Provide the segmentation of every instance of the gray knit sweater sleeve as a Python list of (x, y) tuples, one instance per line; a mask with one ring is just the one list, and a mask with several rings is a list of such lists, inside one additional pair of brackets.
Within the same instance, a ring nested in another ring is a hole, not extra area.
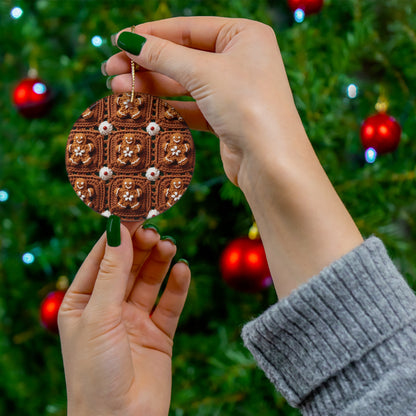
[(319, 274), (244, 327), (242, 334), (245, 344), (267, 376), (293, 407), (300, 407), (303, 415), (314, 416), (338, 415), (347, 416), (377, 415), (400, 416), (416, 415), (416, 297), (390, 259), (381, 241), (372, 236), (360, 246), (326, 268)]

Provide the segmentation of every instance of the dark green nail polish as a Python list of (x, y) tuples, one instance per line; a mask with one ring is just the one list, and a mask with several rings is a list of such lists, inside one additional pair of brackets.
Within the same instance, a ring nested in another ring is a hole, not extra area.
[(178, 260), (178, 264), (180, 262), (185, 263), (189, 268), (189, 262), (185, 259), (182, 258)]
[(111, 215), (108, 220), (107, 225), (107, 241), (108, 245), (112, 247), (116, 247), (120, 245), (121, 244), (120, 227), (120, 219), (119, 217), (115, 215)]
[(108, 76), (108, 74), (106, 70), (106, 68), (107, 60), (101, 63), (101, 72), (104, 76)]
[(111, 90), (112, 88), (112, 79), (115, 77), (111, 76), (106, 79), (106, 84), (107, 88)]
[(149, 223), (142, 225), (143, 230), (144, 229), (151, 229), (157, 232), (158, 234), (159, 232), (159, 230), (157, 226), (153, 224)]
[(134, 55), (139, 55), (147, 39), (143, 37), (134, 33), (125, 31), (120, 34), (117, 41), (117, 46), (122, 49)]
[(117, 34), (119, 33), (114, 33), (116, 34), (112, 34), (110, 40), (111, 38), (111, 43), (113, 46), (117, 46), (116, 44), (117, 38)]
[(169, 236), (163, 236), (162, 235), (161, 240), (167, 240), (171, 241), (174, 245), (176, 245), (176, 241), (173, 237)]

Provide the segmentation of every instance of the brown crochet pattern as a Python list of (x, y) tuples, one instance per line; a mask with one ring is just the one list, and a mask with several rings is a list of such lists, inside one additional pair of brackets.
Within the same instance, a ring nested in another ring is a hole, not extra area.
[(184, 120), (174, 108), (159, 98), (146, 94), (136, 94), (132, 103), (130, 93), (107, 96), (98, 101), (84, 111), (75, 123), (69, 135), (66, 150), (66, 167), (70, 182), (79, 198), (87, 205), (104, 216), (116, 215), (125, 221), (140, 221), (163, 212), (178, 202), (191, 182), (195, 161), (195, 150), (191, 134)]

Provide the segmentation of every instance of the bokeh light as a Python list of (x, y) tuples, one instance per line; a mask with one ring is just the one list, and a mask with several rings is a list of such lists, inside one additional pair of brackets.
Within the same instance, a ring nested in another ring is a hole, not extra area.
[(24, 253), (22, 257), (22, 261), (26, 264), (31, 264), (35, 261), (35, 257), (32, 253), (28, 252), (26, 253)]
[(91, 39), (91, 41), (92, 45), (96, 47), (100, 47), (103, 43), (103, 41), (101, 37), (97, 35), (95, 36)]
[(366, 148), (365, 154), (365, 158), (367, 163), (374, 163), (377, 157), (377, 153), (375, 149), (371, 147), (367, 149)]
[(294, 18), (297, 23), (302, 23), (304, 21), (305, 17), (305, 13), (303, 9), (297, 8), (294, 13)]
[(8, 200), (9, 196), (8, 192), (5, 190), (0, 190), (0, 202), (4, 202)]
[(354, 84), (350, 84), (347, 88), (347, 96), (351, 99), (353, 99), (357, 97), (358, 93), (358, 87)]
[(19, 19), (23, 14), (23, 10), (19, 7), (14, 7), (11, 11), (10, 13), (11, 17), (15, 19)]

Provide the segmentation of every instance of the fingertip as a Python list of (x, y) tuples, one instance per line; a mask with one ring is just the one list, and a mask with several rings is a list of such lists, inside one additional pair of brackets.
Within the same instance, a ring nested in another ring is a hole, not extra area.
[(162, 256), (162, 257), (167, 258), (169, 257), (173, 259), (174, 255), (175, 255), (177, 250), (176, 241), (173, 237), (169, 236), (161, 236), (158, 245), (158, 249)]
[(183, 291), (187, 291), (189, 288), (191, 280), (191, 271), (188, 262), (184, 259), (180, 259), (172, 268), (171, 274), (174, 280), (176, 286), (179, 290)]
[(152, 226), (147, 225), (137, 227), (133, 235), (133, 241), (135, 247), (141, 250), (150, 250), (158, 244), (160, 240), (160, 236), (156, 228)]
[(118, 247), (121, 243), (121, 228), (120, 219), (119, 217), (115, 215), (111, 215), (108, 219), (106, 228), (107, 238), (107, 245), (111, 247)]

